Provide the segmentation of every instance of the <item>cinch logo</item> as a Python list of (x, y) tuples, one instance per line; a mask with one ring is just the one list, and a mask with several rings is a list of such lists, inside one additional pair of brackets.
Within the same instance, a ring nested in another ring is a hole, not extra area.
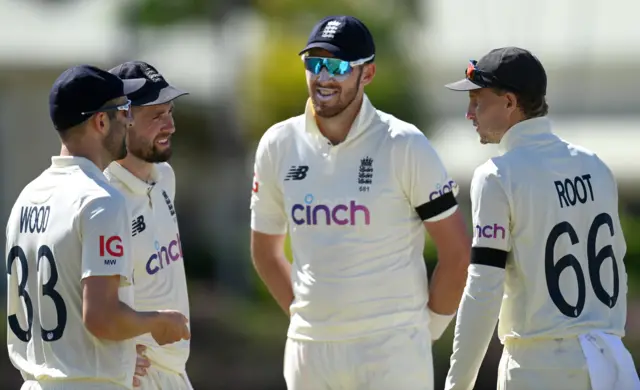
[(155, 245), (156, 254), (155, 252), (148, 260), (146, 264), (146, 270), (149, 275), (152, 275), (163, 269), (165, 265), (168, 266), (173, 262), (177, 261), (183, 257), (182, 249), (179, 234), (177, 234), (175, 240), (170, 241), (167, 246), (161, 246), (156, 240)]
[(313, 195), (309, 194), (304, 197), (304, 204), (293, 204), (291, 211), (291, 216), (294, 223), (298, 225), (317, 225), (319, 224), (330, 225), (334, 224), (339, 225), (355, 225), (364, 221), (365, 226), (370, 224), (370, 210), (365, 206), (356, 204), (352, 199), (348, 205), (342, 204), (338, 204), (333, 207), (321, 204), (312, 205), (314, 199)]
[(436, 189), (437, 190), (430, 193), (429, 198), (430, 201), (438, 197), (450, 192), (457, 190), (458, 186), (456, 182), (453, 180), (451, 180), (443, 186), (437, 185)]
[(487, 225), (483, 226), (477, 225), (475, 227), (475, 231), (476, 237), (481, 238), (498, 238), (505, 239), (506, 235), (505, 228), (497, 224)]

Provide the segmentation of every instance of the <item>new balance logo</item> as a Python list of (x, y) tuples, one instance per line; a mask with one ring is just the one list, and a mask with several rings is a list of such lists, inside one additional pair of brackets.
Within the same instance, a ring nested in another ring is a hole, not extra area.
[(287, 176), (285, 177), (285, 181), (292, 180), (302, 180), (306, 178), (307, 173), (310, 167), (302, 165), (298, 166), (293, 165), (295, 166), (291, 166), (290, 170), (288, 172)]
[(116, 265), (117, 261), (116, 259), (105, 259), (104, 261), (104, 265)]
[(331, 21), (329, 22), (328, 22), (324, 29), (322, 33), (322, 37), (325, 38), (334, 38), (339, 26), (341, 25), (341, 22), (335, 21)]
[(143, 232), (146, 228), (146, 224), (144, 220), (144, 216), (142, 215), (141, 215), (137, 217), (137, 218), (133, 220), (132, 225), (132, 236), (136, 236), (139, 233)]

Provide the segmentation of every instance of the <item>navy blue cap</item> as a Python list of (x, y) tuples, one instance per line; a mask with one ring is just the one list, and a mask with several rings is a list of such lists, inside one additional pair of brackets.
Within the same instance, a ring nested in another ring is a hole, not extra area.
[(475, 69), (466, 69), (464, 79), (446, 85), (447, 88), (458, 91), (468, 91), (483, 88), (500, 88), (508, 91), (535, 96), (546, 96), (547, 78), (545, 70), (540, 61), (528, 50), (516, 47), (503, 47), (491, 51), (475, 63)]
[(342, 16), (330, 16), (323, 19), (315, 25), (310, 35), (306, 47), (299, 53), (300, 55), (314, 48), (320, 48), (328, 51), (338, 58), (347, 61), (354, 61), (368, 59), (372, 59), (375, 55), (375, 46), (373, 38), (370, 32), (363, 22), (354, 17), (341, 15)]
[(129, 79), (143, 78), (146, 81), (143, 87), (128, 96), (134, 106), (147, 106), (167, 103), (180, 96), (189, 94), (170, 85), (162, 75), (158, 72), (156, 68), (146, 62), (138, 61), (129, 61), (115, 67), (108, 71), (124, 80)]
[(51, 119), (56, 130), (63, 131), (80, 124), (89, 118), (93, 114), (82, 114), (84, 113), (98, 110), (110, 100), (125, 96), (142, 87), (144, 83), (143, 79), (122, 80), (116, 76), (106, 71), (90, 65), (78, 65), (65, 70), (55, 81), (49, 94), (49, 109)]

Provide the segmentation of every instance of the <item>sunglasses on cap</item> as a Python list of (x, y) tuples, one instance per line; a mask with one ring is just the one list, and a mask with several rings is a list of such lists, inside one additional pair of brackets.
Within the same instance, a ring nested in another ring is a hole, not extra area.
[(92, 115), (101, 112), (124, 111), (127, 119), (132, 119), (133, 115), (132, 116), (131, 104), (132, 104), (131, 100), (127, 100), (127, 102), (123, 104), (119, 105), (109, 106), (101, 108), (97, 110), (88, 111), (80, 113), (83, 115)]
[(482, 87), (490, 87), (493, 83), (487, 80), (492, 80), (496, 79), (493, 76), (481, 71), (477, 67), (477, 60), (470, 60), (468, 65), (465, 71), (465, 77), (470, 81)]
[(483, 88), (501, 87), (511, 91), (518, 91), (518, 88), (516, 88), (499, 80), (493, 75), (487, 72), (483, 72), (477, 68), (477, 60), (470, 60), (468, 65), (465, 71), (465, 75), (466, 79)]
[(324, 67), (331, 76), (341, 76), (350, 74), (355, 66), (362, 65), (372, 60), (374, 57), (373, 55), (367, 58), (354, 61), (345, 61), (337, 58), (317, 57), (311, 57), (306, 55), (302, 57), (304, 63), (305, 69), (315, 75), (319, 75)]

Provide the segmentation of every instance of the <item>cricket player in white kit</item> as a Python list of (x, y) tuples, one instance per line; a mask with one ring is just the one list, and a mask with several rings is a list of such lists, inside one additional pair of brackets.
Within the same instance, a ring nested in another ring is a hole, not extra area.
[(61, 155), (52, 158), (52, 165), (23, 189), (13, 208), (7, 224), (8, 326), (7, 344), (10, 359), (25, 380), (22, 390), (131, 389), (136, 357), (135, 337), (150, 332), (159, 343), (165, 344), (190, 337), (185, 318), (178, 312), (138, 312), (131, 309), (133, 302), (132, 278), (133, 274), (128, 214), (124, 197), (109, 184), (101, 171), (112, 161), (126, 156), (126, 132), (131, 123), (130, 102), (125, 95), (142, 86), (143, 80), (129, 80), (125, 82), (105, 71), (91, 66), (84, 65), (71, 68), (62, 73), (53, 85), (50, 96), (50, 115), (62, 142)]
[[(256, 269), (274, 297), (290, 319), (284, 362), (284, 374), (289, 390), (391, 390), (433, 390), (432, 341), (437, 340), (453, 318), (463, 290), (470, 253), (470, 240), (456, 202), (457, 185), (448, 175), (439, 157), (425, 136), (414, 126), (375, 109), (364, 93), (364, 87), (372, 81), (376, 70), (374, 40), (363, 23), (354, 17), (332, 16), (321, 20), (312, 31), (308, 44), (301, 53), (306, 71), (309, 97), (304, 114), (274, 125), (263, 136), (257, 149), (252, 200), (252, 256)], [(425, 227), (437, 246), (439, 261), (429, 284), (424, 261)], [(290, 235), (293, 254), (292, 266), (285, 258), (283, 246), (287, 230)]]
[[(156, 310), (169, 309), (178, 311), (189, 319), (189, 302), (180, 235), (174, 202), (175, 192), (175, 177), (173, 169), (167, 162), (172, 154), (171, 139), (175, 129), (173, 118), (174, 99), (187, 93), (172, 87), (154, 67), (144, 62), (134, 61), (123, 63), (109, 71), (124, 80), (141, 78), (145, 80), (144, 86), (128, 96), (132, 103), (135, 122), (128, 135), (128, 153), (125, 158), (111, 163), (104, 173), (110, 182), (124, 194), (132, 216), (130, 223), (134, 270), (135, 308), (139, 310)], [(186, 340), (161, 346), (156, 343), (149, 333), (138, 337), (137, 343), (145, 348), (144, 356), (150, 361), (150, 367), (136, 376), (136, 386), (143, 390), (188, 390), (192, 388), (186, 373), (186, 363), (189, 357), (190, 341)]]
[(504, 346), (498, 377), (498, 390), (638, 390), (640, 384), (631, 356), (622, 344), (626, 319), (627, 276), (624, 261), (626, 246), (619, 219), (617, 185), (611, 171), (595, 153), (561, 139), (553, 133), (547, 115), (548, 107), (545, 99), (547, 83), (545, 70), (536, 57), (524, 49), (509, 47), (493, 50), (478, 61), (469, 64), (463, 80), (446, 86), (452, 90), (469, 91), (468, 119), (472, 120), (483, 144), (498, 144), (501, 153), (475, 169), (471, 187), (474, 232), (472, 256), (468, 279), (457, 318), (453, 351), (446, 386), (447, 390), (472, 390), (499, 315), (498, 335)]

